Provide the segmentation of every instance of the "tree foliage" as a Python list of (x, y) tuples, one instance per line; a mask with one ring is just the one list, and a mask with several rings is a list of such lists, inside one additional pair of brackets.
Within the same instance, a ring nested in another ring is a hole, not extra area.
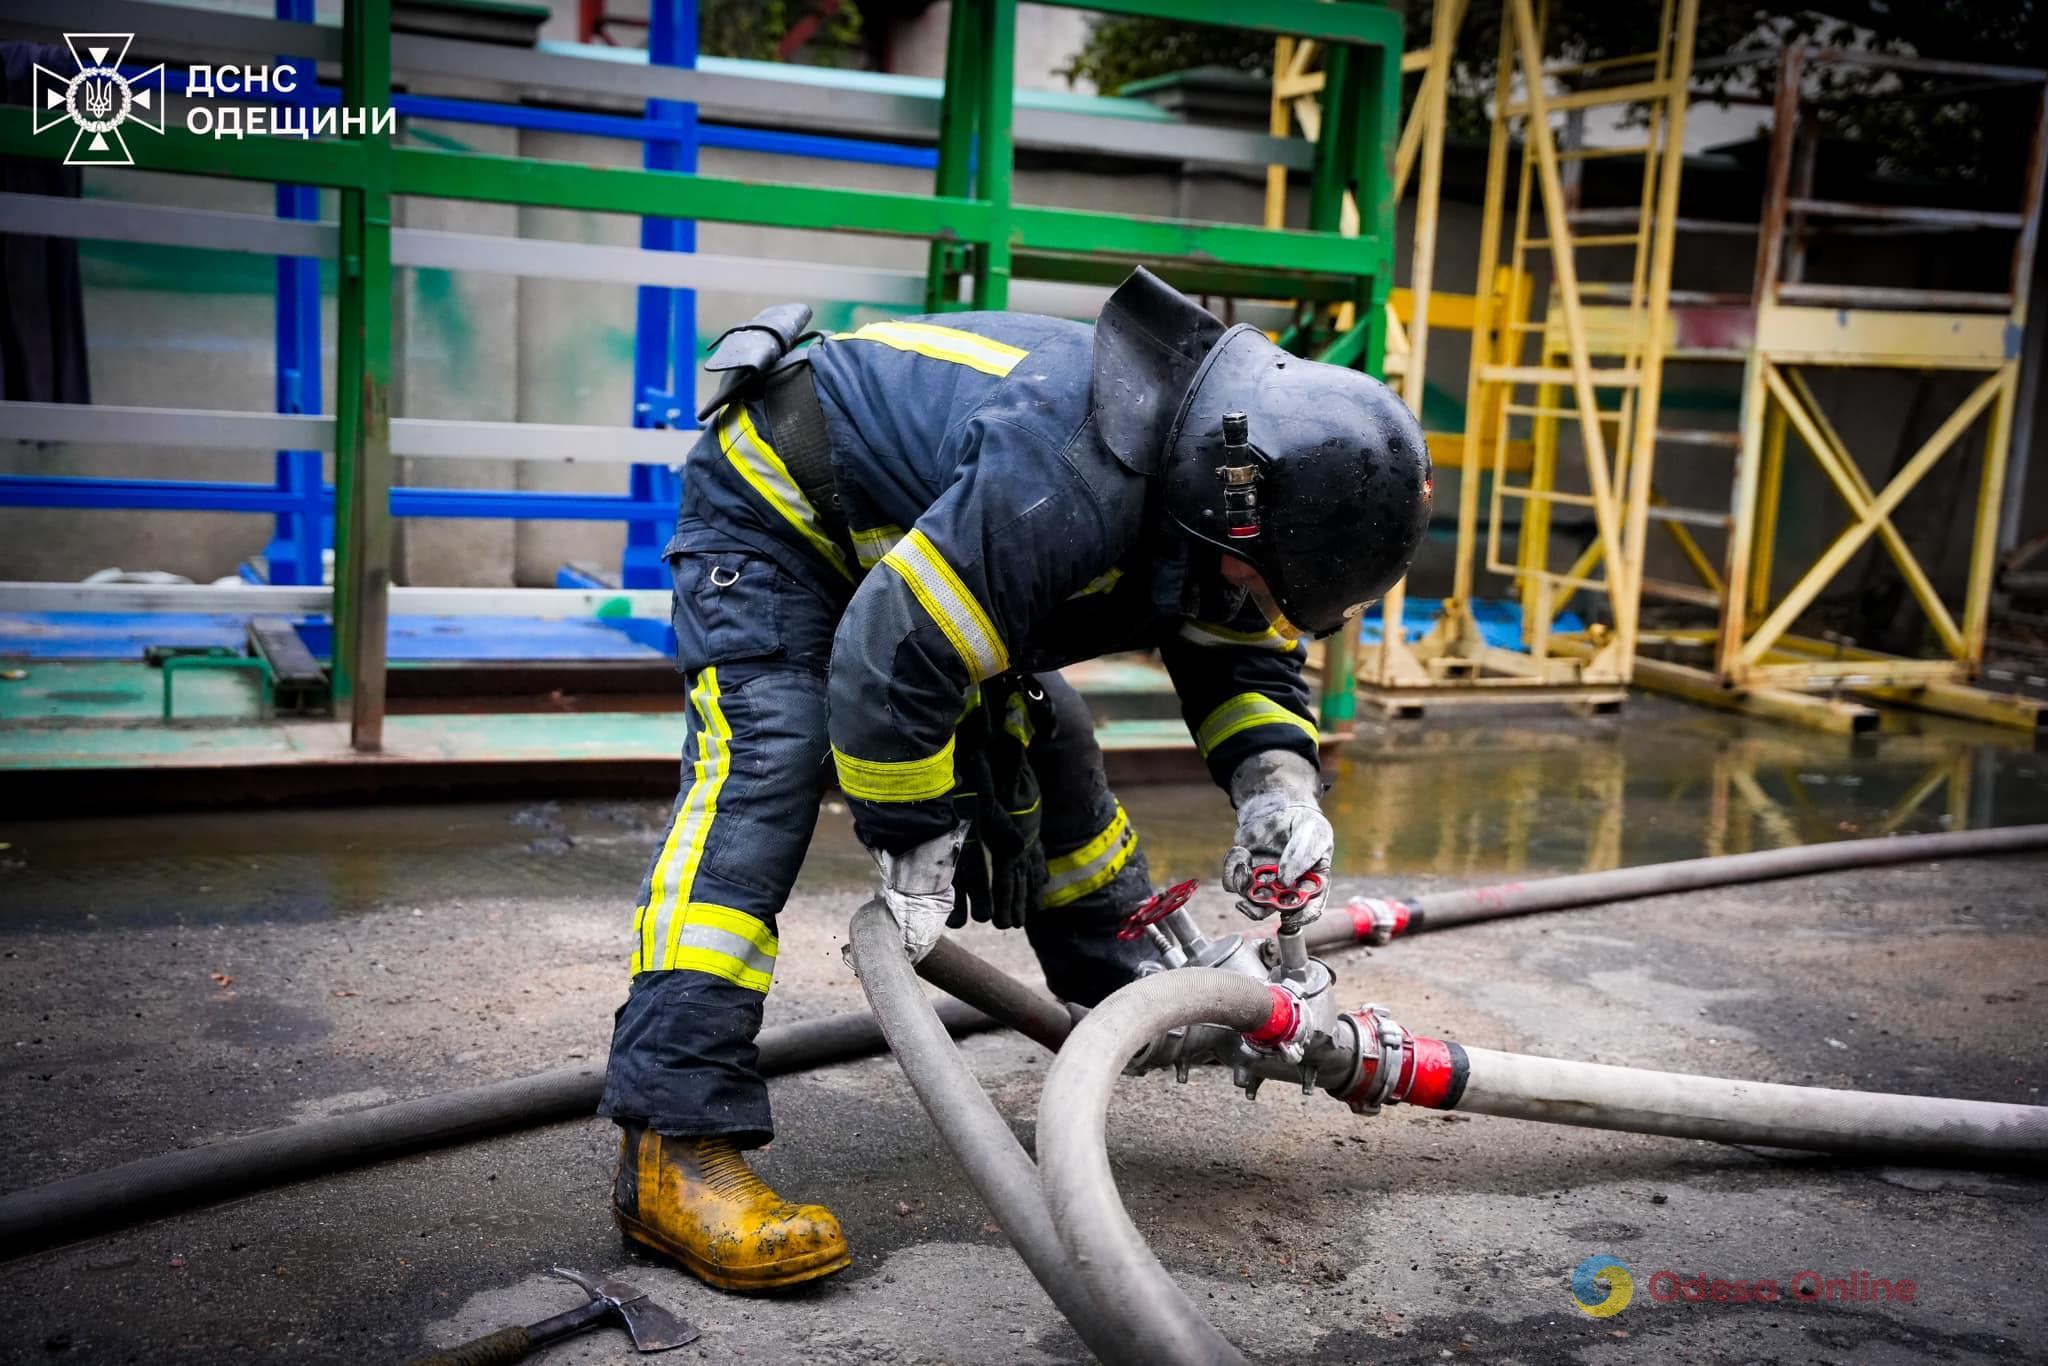
[[(1800, 42), (1853, 46), (1873, 52), (1979, 63), (2048, 66), (2048, 18), (2038, 0), (1827, 0), (1821, 5), (1702, 0), (1697, 34), (1698, 88), (1709, 98), (1770, 99), (1778, 47)], [(1873, 174), (1956, 183), (2010, 182), (2032, 124), (2025, 90), (1942, 92), (1943, 83), (1849, 66), (1831, 66), (1814, 71), (1807, 88), (1829, 137), (1861, 144)], [(1251, 31), (1118, 16), (1094, 20), (1087, 42), (1062, 72), (1072, 84), (1086, 79), (1112, 94), (1133, 82), (1204, 64), (1269, 76), (1274, 52), (1271, 36)], [(1549, 55), (1573, 61), (1593, 61), (1647, 51), (1653, 44), (1661, 7), (1652, 0), (1565, 0), (1551, 7)], [(1494, 86), (1503, 10), (1501, 0), (1471, 0), (1460, 30), (1449, 104), (1452, 136), (1483, 134)], [(1434, 0), (1416, 0), (1406, 11), (1409, 47), (1428, 42)]]
[(1089, 37), (1067, 66), (1058, 71), (1072, 86), (1086, 79), (1104, 94), (1113, 94), (1134, 83), (1162, 75), (1203, 67), (1219, 67), (1264, 77), (1270, 75), (1274, 47), (1269, 37), (1249, 31), (1208, 25), (1189, 25), (1149, 18), (1123, 15), (1100, 15), (1091, 20)]
[(699, 49), (703, 54), (758, 60), (778, 60), (783, 41), (797, 24), (815, 21), (816, 27), (802, 43), (803, 60), (810, 65), (853, 66), (863, 61), (863, 16), (856, 0), (844, 0), (832, 7), (823, 0), (701, 0), (699, 19)]

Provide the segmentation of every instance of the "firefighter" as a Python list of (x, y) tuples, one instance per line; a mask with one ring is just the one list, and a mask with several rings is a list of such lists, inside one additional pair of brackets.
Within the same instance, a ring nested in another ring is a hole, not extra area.
[(625, 1233), (724, 1290), (770, 1290), (833, 1273), (851, 1261), (839, 1224), (823, 1206), (784, 1201), (743, 1159), (773, 1133), (754, 1043), (778, 953), (776, 927), (829, 783), (836, 779), (912, 960), (968, 914), (1025, 931), (1055, 994), (1090, 1006), (1139, 974), (1150, 949), (1115, 938), (1119, 920), (1152, 890), (1136, 831), (1108, 787), (1086, 709), (1054, 670), (1108, 652), (1158, 649), (1200, 753), (1238, 812), (1223, 881), (1238, 891), (1255, 864), (1277, 861), (1286, 880), (1329, 868), (1333, 832), (1319, 809), (1318, 735), (1301, 671), (1306, 638), (1341, 631), (1406, 570), (1427, 524), (1431, 471), (1419, 425), (1392, 392), (1363, 373), (1291, 357), (1251, 326), (1228, 327), (1142, 269), (1114, 293), (1094, 326), (1018, 313), (962, 313), (880, 322), (804, 345), (808, 309), (783, 304), (722, 338), (708, 367), (722, 380), (686, 469), (677, 532), (667, 548), (688, 713), (680, 792), (635, 910), (630, 994), (618, 1014), (600, 1111), (623, 1128), (613, 1206)]

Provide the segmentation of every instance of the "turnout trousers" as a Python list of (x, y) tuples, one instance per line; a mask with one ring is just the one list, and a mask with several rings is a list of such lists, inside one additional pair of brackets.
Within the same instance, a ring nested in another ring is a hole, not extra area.
[[(837, 621), (849, 594), (842, 586), (803, 583), (776, 560), (749, 552), (671, 553), (679, 663), (688, 687), (680, 788), (664, 838), (651, 863), (634, 913), (629, 997), (619, 1008), (599, 1114), (679, 1137), (729, 1135), (742, 1146), (759, 1146), (773, 1136), (769, 1103), (754, 1044), (778, 954), (777, 920), (804, 857), (831, 774), (827, 740), (826, 671)], [(1054, 721), (1035, 730), (1026, 754), (1043, 796), (1042, 836), (1050, 880), (1025, 929), (1055, 994), (1091, 1006), (1135, 975), (1146, 946), (1115, 939), (1119, 919), (1151, 890), (1145, 859), (1127, 816), (1109, 789), (1086, 706), (1056, 673), (1039, 675)]]

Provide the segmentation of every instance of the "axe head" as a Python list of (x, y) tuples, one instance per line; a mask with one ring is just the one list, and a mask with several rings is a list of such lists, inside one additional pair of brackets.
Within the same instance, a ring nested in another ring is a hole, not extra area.
[(552, 1273), (579, 1285), (596, 1301), (602, 1301), (618, 1314), (638, 1351), (645, 1353), (664, 1351), (693, 1343), (700, 1335), (700, 1330), (675, 1316), (649, 1299), (644, 1291), (618, 1279), (596, 1279), (570, 1269), (554, 1267)]

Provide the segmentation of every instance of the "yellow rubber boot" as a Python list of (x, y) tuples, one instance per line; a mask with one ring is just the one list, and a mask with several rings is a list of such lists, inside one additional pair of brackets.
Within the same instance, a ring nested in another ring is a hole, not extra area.
[(754, 1173), (729, 1138), (667, 1138), (638, 1125), (622, 1126), (619, 1167), (614, 1190), (614, 1213), (627, 1237), (674, 1260), (714, 1287), (735, 1291), (774, 1290), (822, 1277), (850, 1265), (850, 1251), (836, 1218), (820, 1204), (797, 1205), (783, 1199)]

